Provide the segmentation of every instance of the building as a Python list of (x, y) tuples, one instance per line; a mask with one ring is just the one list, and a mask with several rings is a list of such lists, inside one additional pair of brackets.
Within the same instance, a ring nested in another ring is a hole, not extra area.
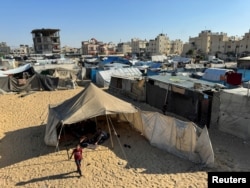
[(140, 56), (146, 52), (146, 48), (147, 40), (145, 39), (146, 40), (141, 40), (137, 38), (133, 38), (132, 40), (131, 38), (131, 47), (132, 53), (137, 55)]
[(102, 55), (112, 55), (116, 54), (116, 45), (114, 43), (110, 42), (109, 43), (105, 43), (100, 45), (99, 48), (99, 54)]
[(179, 39), (177, 39), (170, 42), (170, 54), (176, 54), (180, 55), (182, 53), (183, 49), (183, 42)]
[(243, 37), (238, 46), (236, 46), (236, 52), (238, 52), (239, 54), (243, 54), (241, 53), (246, 54), (243, 56), (250, 55), (250, 29), (249, 32), (245, 33)]
[(127, 42), (123, 43), (118, 43), (117, 48), (117, 52), (125, 55), (130, 55), (132, 52), (131, 42)]
[(168, 35), (165, 35), (161, 33), (162, 34), (159, 34), (153, 41), (152, 39), (147, 43), (147, 47), (146, 49), (147, 55), (151, 55), (149, 56), (156, 55), (160, 55), (164, 54), (166, 55), (170, 53), (170, 42), (169, 37), (166, 36)]
[(184, 44), (183, 49), (182, 55), (186, 55), (187, 54), (191, 51), (196, 55), (201, 55), (206, 58), (210, 55), (214, 55), (222, 58), (225, 59), (228, 57), (233, 57), (237, 58), (242, 54), (250, 55), (249, 45), (250, 47), (250, 31), (243, 36), (244, 37), (233, 36), (229, 37), (226, 33), (220, 32), (212, 32), (209, 30), (203, 30), (205, 31), (201, 31), (197, 37), (191, 37), (189, 38), (189, 42)]
[(18, 48), (15, 48), (11, 49), (11, 54), (13, 54), (15, 56), (27, 56), (31, 54), (34, 54), (34, 50), (31, 46), (30, 48), (29, 45), (25, 45), (21, 44)]
[(60, 53), (61, 52), (60, 41), (59, 29), (36, 29), (31, 31), (34, 45), (34, 49), (35, 53), (42, 54)]
[(67, 55), (80, 55), (81, 53), (81, 49), (79, 48), (75, 48), (67, 46), (63, 46), (61, 49), (61, 53)]
[(10, 49), (9, 45), (8, 47), (6, 42), (1, 42), (0, 45), (0, 56), (2, 56), (10, 54), (11, 49)]
[(100, 55), (111, 55), (116, 54), (116, 46), (115, 44), (111, 42), (107, 43), (104, 43), (95, 39), (96, 38), (91, 38), (91, 39), (87, 41), (83, 41), (82, 44), (82, 55), (91, 55), (95, 56)]

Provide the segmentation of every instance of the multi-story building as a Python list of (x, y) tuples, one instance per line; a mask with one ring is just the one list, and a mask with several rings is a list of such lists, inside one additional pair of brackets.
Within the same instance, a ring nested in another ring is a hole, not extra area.
[(123, 43), (118, 43), (117, 48), (117, 52), (125, 55), (130, 55), (132, 52), (131, 42), (127, 42)]
[(189, 38), (189, 42), (194, 50), (196, 50), (201, 53), (209, 54), (210, 52), (211, 34), (212, 34), (210, 30), (206, 30), (199, 33), (198, 37)]
[(153, 40), (154, 39), (149, 40), (149, 41), (146, 46), (146, 49), (147, 55), (160, 55), (164, 54), (166, 55), (170, 53), (170, 42), (169, 37), (166, 36), (168, 35), (165, 35), (161, 33), (162, 34), (160, 34)]
[(67, 46), (63, 46), (61, 49), (61, 53), (67, 55), (80, 54), (81, 49), (79, 48), (75, 48)]
[(234, 36), (228, 37), (226, 33), (221, 32), (217, 32), (215, 33), (210, 31), (210, 30), (206, 30), (199, 33), (198, 37), (189, 38), (189, 42), (184, 44), (183, 48), (183, 52), (182, 55), (183, 55), (187, 54), (189, 50), (195, 51), (195, 54), (201, 54), (205, 56), (212, 55), (216, 55), (220, 57), (225, 57), (232, 56), (236, 57), (244, 53), (249, 55), (250, 53), (250, 31), (247, 33), (242, 37)]
[(162, 55), (177, 54), (181, 54), (183, 49), (183, 42), (179, 39), (171, 41), (167, 35), (160, 33), (154, 40), (152, 39), (148, 41), (146, 49), (147, 55)]
[(0, 45), (0, 56), (2, 56), (10, 54), (11, 49), (9, 46), (8, 47), (6, 42), (1, 42)]
[(59, 29), (36, 29), (31, 31), (32, 35), (34, 46), (35, 53), (42, 54), (60, 53), (61, 52), (60, 41)]
[(170, 42), (170, 54), (176, 54), (180, 55), (182, 53), (183, 49), (183, 42), (179, 39), (177, 39)]
[(133, 54), (136, 54), (140, 56), (141, 55), (145, 53), (146, 52), (146, 48), (147, 40), (145, 39), (146, 40), (141, 40), (137, 38), (133, 38), (132, 40), (131, 38), (131, 50)]
[(15, 48), (11, 49), (11, 54), (18, 56), (28, 56), (29, 54), (33, 54), (34, 52), (33, 48), (31, 47), (28, 46), (30, 45), (25, 45), (21, 44), (18, 48)]
[(239, 54), (244, 53), (250, 55), (250, 29), (249, 32), (245, 33), (243, 37), (238, 46), (236, 46), (236, 52), (241, 53)]
[(94, 38), (91, 38), (91, 39), (87, 41), (83, 41), (82, 44), (82, 55), (98, 55), (99, 51), (99, 49), (98, 49), (100, 44), (104, 44), (103, 43), (98, 41)]
[(111, 42), (107, 43), (104, 43), (100, 41), (98, 41), (94, 38), (92, 38), (88, 41), (83, 41), (82, 44), (82, 55), (112, 55), (116, 53), (116, 46), (115, 44)]
[(99, 54), (102, 55), (111, 55), (116, 54), (116, 45), (114, 43), (110, 42), (109, 43), (105, 43), (100, 45), (98, 49), (99, 49)]

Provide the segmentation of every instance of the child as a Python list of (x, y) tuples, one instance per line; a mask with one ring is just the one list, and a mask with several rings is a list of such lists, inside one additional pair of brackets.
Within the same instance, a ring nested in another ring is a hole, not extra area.
[(81, 175), (79, 176), (82, 176), (81, 167), (82, 153), (82, 147), (81, 149), (80, 144), (77, 144), (76, 148), (74, 149), (71, 155), (70, 160), (74, 154), (74, 157), (77, 168), (77, 172)]

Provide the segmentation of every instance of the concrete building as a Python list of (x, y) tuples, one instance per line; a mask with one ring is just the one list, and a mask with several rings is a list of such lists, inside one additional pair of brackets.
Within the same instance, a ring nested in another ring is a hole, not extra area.
[(146, 48), (147, 40), (145, 39), (146, 40), (141, 40), (137, 38), (133, 38), (132, 40), (131, 38), (131, 49), (133, 54), (138, 54), (136, 55), (140, 56), (146, 52)]
[(242, 53), (246, 53), (244, 54), (248, 55), (246, 54), (250, 55), (250, 30), (246, 33), (245, 33), (243, 37), (238, 46), (236, 46), (236, 52), (240, 53), (238, 54)]
[(151, 38), (147, 44), (146, 51), (148, 55), (160, 55), (164, 54), (166, 55), (170, 53), (170, 41), (168, 36), (164, 34), (160, 33), (162, 34), (159, 34), (153, 41)]
[(60, 53), (61, 52), (60, 41), (59, 29), (36, 29), (31, 31), (32, 35), (34, 46), (35, 53), (42, 54)]
[(66, 55), (81, 54), (80, 51), (82, 50), (79, 48), (75, 48), (67, 46), (63, 46), (61, 49), (61, 53)]
[(98, 55), (99, 51), (99, 45), (103, 44), (103, 43), (98, 41), (94, 38), (89, 39), (91, 40), (86, 41), (82, 41), (82, 55)]
[(110, 42), (109, 43), (105, 43), (100, 45), (99, 48), (99, 54), (102, 55), (112, 55), (116, 54), (116, 45), (114, 43)]
[(117, 52), (122, 54), (127, 55), (131, 54), (132, 52), (131, 42), (126, 42), (124, 43), (118, 43), (117, 48)]
[(182, 53), (183, 49), (183, 42), (179, 39), (177, 39), (170, 42), (170, 54), (176, 54), (180, 55)]
[(104, 43), (100, 41), (98, 41), (94, 38), (91, 38), (91, 39), (87, 41), (83, 41), (82, 44), (82, 55), (91, 55), (95, 56), (96, 55), (112, 55), (116, 53), (116, 46), (115, 44), (111, 42), (107, 43)]
[(18, 48), (15, 48), (11, 49), (11, 54), (13, 54), (15, 56), (29, 56), (27, 55), (32, 54), (34, 53), (34, 49), (31, 47), (28, 46), (30, 45), (25, 45), (21, 44)]
[(234, 36), (228, 37), (226, 33), (220, 32), (212, 32), (209, 30), (204, 30), (206, 31), (201, 31), (201, 33), (199, 33), (198, 37), (191, 37), (189, 38), (189, 42), (184, 44), (183, 49), (182, 55), (183, 55), (187, 54), (190, 50), (194, 51), (194, 54), (198, 54), (202, 55), (206, 57), (210, 55), (216, 55), (220, 57), (224, 58), (232, 56), (236, 58), (240, 56), (242, 54), (246, 54), (250, 55), (250, 31), (247, 33), (242, 37)]
[(11, 49), (9, 46), (8, 47), (6, 42), (1, 42), (0, 45), (0, 56), (2, 56), (10, 54)]

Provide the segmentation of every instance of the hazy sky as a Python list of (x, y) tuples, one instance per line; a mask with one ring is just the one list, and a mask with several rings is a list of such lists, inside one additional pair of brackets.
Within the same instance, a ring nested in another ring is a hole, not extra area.
[(0, 5), (0, 42), (5, 42), (12, 48), (17, 47), (21, 44), (33, 45), (31, 30), (36, 29), (48, 28), (55, 29), (60, 29), (61, 46), (81, 47), (81, 41), (86, 41), (94, 37), (99, 41), (106, 43), (111, 42), (115, 43), (122, 42), (127, 42), (134, 38), (144, 39), (148, 40), (153, 39), (160, 33), (167, 34), (170, 40), (180, 39), (184, 42), (188, 42), (189, 36), (193, 37), (197, 36), (203, 30), (210, 30), (213, 32), (224, 32), (231, 36), (243, 36), (250, 28), (249, 20), (250, 20), (250, 0), (67, 0), (44, 0), (40, 1), (36, 0), (3, 0)]

